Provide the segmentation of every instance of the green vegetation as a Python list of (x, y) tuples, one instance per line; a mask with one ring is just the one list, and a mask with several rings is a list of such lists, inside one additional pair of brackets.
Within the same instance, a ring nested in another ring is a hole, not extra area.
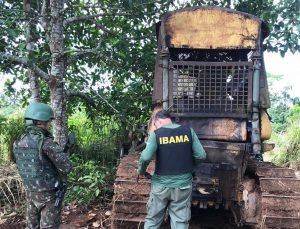
[(2, 161), (14, 161), (14, 157), (12, 151), (14, 141), (21, 136), (25, 129), (24, 121), (21, 113), (17, 112), (11, 115), (5, 115), (5, 112), (1, 112), (0, 115), (0, 165)]
[(71, 160), (73, 165), (73, 169), (68, 178), (69, 186), (65, 201), (67, 202), (76, 201), (81, 204), (88, 204), (96, 201), (104, 202), (111, 197), (112, 193), (111, 189), (118, 157), (120, 135), (121, 129), (117, 118), (105, 116), (101, 116), (92, 120), (88, 118), (84, 110), (78, 110), (69, 118), (69, 130), (74, 132), (76, 136), (76, 146), (72, 151)]
[[(265, 21), (270, 28), (270, 34), (264, 43), (264, 48), (269, 51), (279, 52), (282, 56), (288, 51), (294, 53), (300, 51), (299, 40), (299, 6), (298, 1), (292, 0), (268, 1), (238, 0), (208, 0), (172, 1), (168, 0), (152, 1), (117, 1), (113, 0), (99, 1), (75, 0), (69, 1), (53, 0), (53, 4), (43, 4), (39, 1), (16, 1), (8, 0), (0, 2), (1, 21), (0, 40), (0, 71), (9, 74), (4, 89), (6, 95), (15, 102), (27, 104), (32, 93), (41, 101), (49, 102), (51, 97), (52, 106), (61, 121), (54, 124), (55, 130), (66, 127), (64, 121), (65, 113), (80, 102), (84, 105), (89, 116), (97, 116), (100, 111), (110, 116), (121, 114), (130, 121), (147, 117), (151, 107), (151, 96), (156, 47), (156, 24), (164, 13), (181, 8), (195, 6), (220, 6), (234, 9), (255, 15)], [(62, 134), (56, 137), (57, 142), (64, 142), (66, 129)], [(16, 90), (14, 86), (20, 82), (25, 86), (20, 90)], [(51, 35), (51, 31), (56, 31), (56, 36)], [(36, 83), (30, 84), (33, 79)]]
[(86, 159), (95, 159), (105, 161), (111, 161), (115, 159), (111, 156), (117, 152), (119, 147), (119, 143), (121, 136), (122, 128), (120, 124), (120, 120), (114, 116), (100, 115), (96, 118), (91, 119), (86, 114), (85, 110), (80, 110), (78, 109), (71, 115), (68, 121), (69, 125), (69, 131), (75, 133), (76, 139), (76, 147), (75, 151)]
[[(264, 20), (270, 27), (271, 34), (264, 43), (265, 48), (270, 51), (279, 52), (282, 56), (288, 51), (299, 52), (299, 12), (298, 0), (282, 0), (275, 4), (271, 1), (214, 1), (210, 0), (172, 1), (167, 0), (157, 1), (115, 1), (109, 0), (94, 4), (89, 1), (70, 1), (65, 3), (65, 9), (59, 14), (64, 22), (61, 35), (65, 40), (51, 41), (50, 39), (58, 36), (51, 36), (52, 24), (58, 21), (47, 15), (54, 15), (49, 7), (43, 11), (39, 2), (32, 1), (29, 12), (24, 12), (23, 2), (8, 0), (0, 3), (1, 20), (0, 41), (0, 72), (9, 74), (3, 91), (0, 95), (0, 164), (13, 160), (12, 145), (24, 130), (23, 118), (12, 103), (19, 106), (28, 104), (33, 87), (28, 90), (30, 79), (37, 79), (40, 98), (42, 102), (49, 102), (53, 92), (61, 91), (64, 97), (62, 107), (66, 106), (66, 110), (61, 108), (61, 114), (68, 116), (68, 132), (75, 132), (77, 141), (71, 156), (74, 168), (69, 177), (69, 187), (66, 196), (66, 202), (76, 200), (84, 205), (96, 201), (105, 201), (111, 194), (110, 185), (113, 181), (120, 143), (126, 140), (129, 132), (138, 125), (145, 122), (151, 111), (151, 96), (156, 46), (155, 25), (162, 14), (173, 9), (196, 5), (200, 6), (211, 5), (229, 7), (256, 15)], [(277, 145), (272, 155), (272, 160), (278, 164), (298, 167), (299, 161), (300, 124), (299, 105), (291, 108), (293, 101), (290, 97), (288, 87), (281, 92), (271, 91), (272, 108), (268, 111), (272, 117), (274, 133), (272, 139)], [(54, 44), (58, 46), (64, 41), (62, 52), (64, 58), (52, 59), (57, 57), (57, 53), (52, 53), (50, 46)], [(53, 80), (56, 69), (51, 69), (57, 61), (61, 61), (60, 75)], [(25, 86), (19, 90), (14, 89), (19, 81)], [(49, 90), (56, 85), (63, 85), (61, 90)], [(26, 70), (32, 69), (33, 76)], [(99, 16), (99, 12), (106, 14), (106, 16)]]
[(297, 105), (289, 110), (289, 114), (287, 120), (286, 126), (284, 131), (277, 132), (273, 133), (271, 141), (277, 143), (273, 153), (271, 155), (271, 161), (277, 164), (291, 167), (291, 168), (299, 170), (300, 168), (300, 106)]
[(268, 74), (269, 86), (271, 91), (270, 96), (271, 103), (271, 107), (268, 111), (271, 117), (272, 125), (272, 127), (275, 133), (278, 133), (285, 132), (286, 128), (287, 128), (288, 124), (287, 120), (290, 115), (290, 106), (291, 108), (293, 102), (293, 98), (290, 97), (291, 86), (286, 86), (280, 90), (276, 89), (275, 88), (275, 84), (281, 81), (282, 79), (282, 75), (280, 75)]
[(275, 84), (279, 82), (283, 77), (279, 75), (268, 74), (270, 90), (271, 107), (268, 111), (271, 117), (273, 133), (270, 142), (276, 143), (275, 149), (270, 153), (268, 153), (268, 160), (270, 160), (276, 164), (284, 166), (288, 166), (296, 169), (300, 169), (300, 113), (299, 98), (292, 98), (290, 95), (291, 87), (289, 86), (282, 88), (281, 90), (275, 89)]
[(96, 201), (104, 202), (111, 199), (112, 195), (112, 183), (114, 179), (115, 167), (112, 163), (105, 166), (97, 161), (93, 160), (85, 160), (81, 157), (77, 155), (72, 155), (71, 158), (73, 166), (73, 169), (69, 176), (68, 182), (69, 184), (68, 193), (67, 191), (65, 201), (67, 202), (76, 201), (81, 204), (88, 204)]
[[(73, 169), (68, 178), (69, 183), (66, 195), (66, 202), (76, 201), (81, 204), (88, 204), (94, 202), (104, 202), (111, 197), (112, 193), (111, 189), (118, 157), (118, 154), (122, 131), (117, 118), (105, 116), (100, 116), (100, 118), (94, 118), (92, 122), (87, 116), (84, 110), (77, 109), (69, 119), (69, 130), (76, 134), (76, 144), (74, 148), (71, 152), (71, 160), (73, 165)], [(23, 111), (18, 111), (13, 114), (10, 108), (8, 113), (7, 110), (0, 110), (0, 159), (0, 164), (7, 163), (13, 160), (12, 146), (14, 141), (24, 132), (25, 127), (22, 115)], [(21, 191), (12, 189), (4, 194), (11, 193), (11, 195), (19, 196)], [(24, 200), (22, 198), (14, 202), (15, 207)], [(8, 201), (11, 198), (4, 198), (3, 200), (6, 204), (11, 205)], [(19, 182), (19, 178), (14, 176), (15, 182)], [(3, 194), (0, 189), (0, 196)]]

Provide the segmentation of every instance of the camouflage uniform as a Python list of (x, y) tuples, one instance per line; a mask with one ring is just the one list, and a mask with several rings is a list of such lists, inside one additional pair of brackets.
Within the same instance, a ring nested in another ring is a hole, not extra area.
[(26, 229), (47, 228), (59, 228), (60, 222), (61, 204), (57, 207), (54, 206), (56, 195), (55, 183), (66, 183), (67, 179), (67, 175), (70, 171), (72, 167), (67, 155), (59, 145), (53, 141), (52, 135), (45, 129), (32, 126), (28, 126), (25, 135), (22, 136), (20, 140), (14, 143), (14, 153), (16, 158), (18, 170), (23, 181), (26, 192), (26, 197), (27, 201), (26, 206)]

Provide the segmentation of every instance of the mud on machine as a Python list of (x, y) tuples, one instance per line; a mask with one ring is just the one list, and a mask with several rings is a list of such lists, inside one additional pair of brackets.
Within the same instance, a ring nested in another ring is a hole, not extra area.
[[(245, 13), (218, 7), (193, 7), (175, 11), (165, 14), (157, 25), (157, 52), (154, 79), (154, 88), (152, 100), (154, 108), (153, 114), (160, 109), (168, 109), (176, 122), (193, 127), (206, 151), (208, 159), (196, 167), (193, 185), (193, 208), (206, 209), (224, 209), (232, 212), (236, 226), (248, 225), (253, 228), (299, 228), (300, 222), (300, 180), (296, 178), (294, 171), (290, 169), (279, 167), (263, 161), (263, 152), (268, 151), (274, 148), (274, 144), (264, 143), (271, 137), (271, 128), (267, 110), (270, 106), (269, 93), (263, 55), (263, 41), (269, 35), (269, 31), (265, 23), (255, 16)], [(136, 183), (136, 169), (139, 156), (138, 152), (123, 157), (118, 168), (114, 192), (114, 203), (112, 219), (112, 228), (141, 228), (146, 214), (146, 205), (150, 188), (150, 181), (145, 178)], [(150, 173), (154, 171), (154, 163), (147, 169)], [(154, 129), (149, 123), (149, 133)]]

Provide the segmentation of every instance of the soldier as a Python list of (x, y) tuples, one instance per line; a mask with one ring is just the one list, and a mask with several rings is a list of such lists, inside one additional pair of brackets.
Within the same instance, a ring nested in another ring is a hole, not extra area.
[(60, 187), (66, 187), (67, 175), (70, 171), (72, 167), (67, 153), (58, 144), (54, 142), (53, 137), (49, 131), (50, 123), (54, 118), (53, 109), (45, 103), (32, 103), (25, 111), (26, 132), (19, 140), (14, 143), (14, 154), (16, 158), (17, 166), (25, 188), (27, 201), (26, 206), (26, 229), (47, 228), (59, 229), (60, 221), (60, 216), (62, 205), (63, 194), (59, 196), (61, 201), (57, 202), (57, 194)]
[(187, 127), (172, 123), (170, 114), (164, 110), (157, 112), (154, 118), (154, 125), (156, 129), (149, 137), (147, 144), (139, 159), (138, 170), (138, 175), (147, 175), (146, 171), (147, 167), (154, 156), (156, 157), (155, 172), (151, 181), (151, 191), (147, 206), (147, 214), (144, 227), (146, 229), (155, 228), (159, 228), (163, 220), (165, 209), (168, 208), (171, 220), (171, 229), (180, 228), (187, 229), (189, 226), (191, 207), (192, 183), (192, 175), (194, 163), (206, 158), (206, 154), (196, 134), (192, 128)]

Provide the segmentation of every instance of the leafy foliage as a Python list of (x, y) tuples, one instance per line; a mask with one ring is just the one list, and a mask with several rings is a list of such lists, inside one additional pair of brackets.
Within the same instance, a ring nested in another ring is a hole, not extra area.
[(13, 143), (23, 134), (25, 129), (24, 120), (20, 112), (9, 116), (4, 115), (0, 113), (0, 162), (6, 161), (7, 160), (12, 161), (14, 160), (13, 151)]
[(288, 122), (286, 130), (286, 132), (279, 134), (275, 134), (273, 138), (273, 139), (277, 144), (276, 148), (272, 154), (272, 162), (273, 160), (276, 164), (285, 165), (289, 165), (295, 169), (300, 169), (300, 113), (300, 106), (296, 106), (291, 109), (291, 114), (289, 118), (288, 117)]
[(111, 161), (115, 160), (118, 150), (121, 140), (122, 142), (121, 129), (122, 129), (119, 118), (105, 116), (99, 117), (89, 118), (84, 109), (77, 109), (73, 115), (69, 119), (69, 131), (75, 133), (76, 139), (76, 147), (75, 151), (79, 154), (86, 159), (92, 159), (106, 161)]
[[(87, 117), (84, 111), (77, 111), (70, 119), (71, 130), (76, 133), (76, 145), (71, 156), (71, 160), (74, 168), (69, 176), (69, 184), (68, 191), (66, 194), (66, 201), (76, 201), (83, 204), (87, 204), (96, 201), (104, 201), (109, 198), (112, 193), (111, 189), (114, 178), (115, 171), (115, 167), (117, 163), (119, 134), (118, 136), (116, 130), (118, 124), (112, 125), (112, 120), (103, 123), (101, 119), (95, 119), (93, 124)], [(20, 112), (14, 113), (10, 111), (8, 112), (2, 112), (0, 118), (0, 146), (1, 158), (0, 162), (4, 162), (8, 160), (12, 152), (12, 144), (24, 131), (24, 122)]]
[(98, 142), (106, 138), (111, 137), (111, 135), (116, 133), (120, 127), (119, 124), (119, 120), (112, 117), (105, 116), (99, 117), (95, 117), (92, 119), (88, 116), (85, 110), (78, 107), (74, 111), (74, 112), (69, 118), (69, 127), (70, 131), (74, 131), (77, 137), (76, 140), (79, 145), (85, 145), (89, 144), (93, 142)]
[(269, 83), (270, 91), (271, 107), (268, 111), (271, 118), (273, 131), (274, 130), (276, 133), (280, 133), (285, 131), (288, 125), (288, 124), (287, 120), (290, 115), (290, 108), (293, 102), (293, 98), (290, 95), (291, 87), (287, 86), (279, 90), (275, 88), (275, 84), (279, 82), (283, 78), (281, 77), (283, 76), (279, 75), (268, 74)]
[[(99, 110), (102, 115), (119, 115), (130, 125), (136, 125), (144, 123), (150, 112), (151, 107), (152, 73), (154, 69), (154, 60), (156, 49), (155, 25), (162, 14), (168, 11), (195, 5), (202, 6), (211, 5), (232, 8), (253, 14), (265, 20), (270, 27), (271, 33), (266, 42), (266, 49), (283, 54), (289, 50), (293, 52), (299, 50), (299, 5), (297, 0), (281, 0), (276, 4), (269, 0), (265, 1), (198, 0), (182, 1), (177, 0), (171, 1), (167, 0), (147, 1), (124, 1), (106, 0), (98, 3), (84, 0), (73, 0), (67, 2), (63, 12), (65, 21), (64, 31), (65, 35), (64, 46), (64, 57), (66, 61), (65, 89), (69, 91), (86, 93), (91, 99), (70, 98), (68, 107), (74, 107), (82, 101), (91, 117), (99, 115)], [(18, 16), (23, 14), (22, 2), (9, 0), (1, 2), (0, 35), (1, 39), (0, 52), (20, 57), (28, 57), (31, 63), (35, 63), (42, 71), (47, 72), (51, 65), (51, 55), (48, 42), (48, 31), (44, 29), (41, 17), (42, 6), (41, 1), (35, 1), (31, 3), (32, 10), (29, 12), (30, 22), (34, 24), (32, 34), (32, 48), (30, 54), (24, 36), (24, 27), (27, 23), (26, 18)], [(10, 82), (14, 82), (16, 77), (27, 85), (29, 80), (21, 65), (0, 57), (0, 65), (1, 71), (14, 74)], [(44, 81), (40, 81), (41, 92), (43, 101), (49, 101), (50, 94), (48, 86)], [(28, 98), (29, 94), (27, 90), (22, 92), (23, 97)], [(25, 99), (22, 104), (27, 104)], [(8, 87), (8, 91), (12, 89)], [(105, 98), (106, 102), (101, 98)]]
[(279, 90), (275, 88), (276, 84), (280, 84), (282, 77), (281, 75), (276, 75), (268, 74), (269, 81), (270, 95), (272, 106), (268, 111), (271, 117), (273, 133), (270, 142), (276, 143), (275, 149), (271, 153), (267, 153), (265, 159), (270, 160), (277, 164), (285, 166), (289, 166), (295, 169), (300, 169), (300, 125), (299, 127), (300, 119), (300, 115), (299, 98), (294, 98), (290, 96), (290, 86), (286, 87)]
[(89, 160), (87, 161), (76, 155), (72, 155), (71, 160), (73, 165), (73, 169), (68, 178), (69, 188), (66, 197), (66, 202), (72, 201), (76, 201), (81, 204), (88, 204), (92, 202), (99, 201), (104, 201), (111, 198), (112, 193), (111, 189), (115, 171), (114, 167), (111, 163), (105, 166), (101, 166), (99, 162), (94, 160)]
[(74, 132), (76, 136), (76, 146), (72, 151), (71, 160), (73, 165), (73, 169), (68, 178), (69, 187), (66, 196), (66, 201), (76, 201), (81, 204), (88, 204), (97, 201), (104, 201), (108, 198), (110, 198), (112, 193), (111, 189), (112, 183), (114, 179), (115, 167), (117, 163), (118, 151), (120, 136), (118, 135), (119, 129), (118, 122), (112, 118), (104, 117), (89, 119), (84, 109), (77, 107), (75, 112), (69, 119), (70, 131)]

